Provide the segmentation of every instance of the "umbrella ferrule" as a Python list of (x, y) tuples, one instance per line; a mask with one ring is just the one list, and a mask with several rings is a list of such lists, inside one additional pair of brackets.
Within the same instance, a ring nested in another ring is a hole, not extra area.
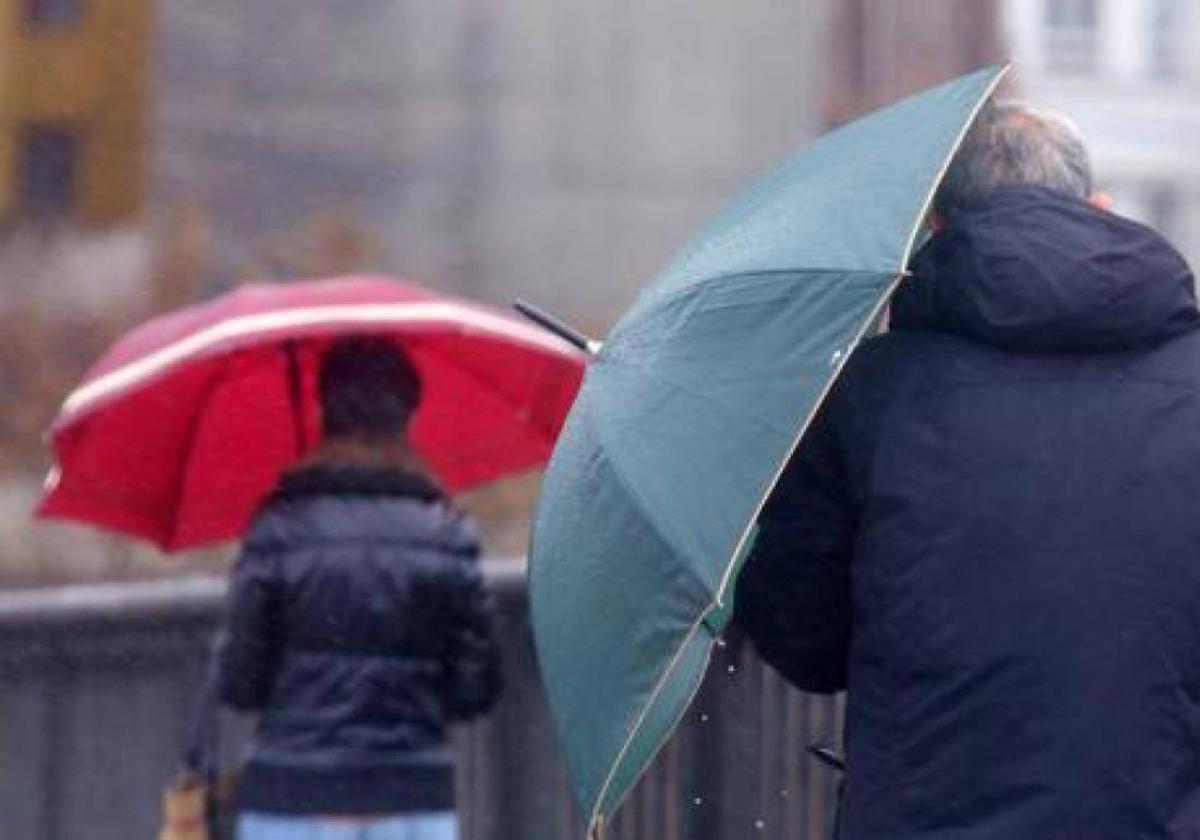
[(514, 309), (526, 318), (572, 345), (592, 356), (596, 355), (602, 347), (602, 342), (591, 338), (587, 336), (557, 316), (527, 302), (518, 300), (513, 303)]

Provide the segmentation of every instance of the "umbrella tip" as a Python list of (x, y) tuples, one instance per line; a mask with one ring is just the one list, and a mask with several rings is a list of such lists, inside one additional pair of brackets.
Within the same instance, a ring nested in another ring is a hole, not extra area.
[(526, 301), (518, 300), (512, 304), (515, 310), (531, 321), (581, 350), (593, 356), (601, 349), (602, 343), (588, 337), (558, 317)]

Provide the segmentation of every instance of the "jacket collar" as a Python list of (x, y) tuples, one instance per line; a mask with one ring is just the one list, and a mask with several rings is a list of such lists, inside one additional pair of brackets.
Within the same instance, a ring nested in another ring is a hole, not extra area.
[(324, 463), (317, 463), (296, 468), (283, 474), (272, 496), (274, 500), (323, 495), (346, 496), (354, 495), (407, 497), (429, 502), (443, 501), (446, 495), (429, 477), (416, 472), (402, 470), (392, 466)]

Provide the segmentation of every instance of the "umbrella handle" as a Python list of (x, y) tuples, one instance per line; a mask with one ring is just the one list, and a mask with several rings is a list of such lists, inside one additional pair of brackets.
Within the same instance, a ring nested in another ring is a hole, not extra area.
[(591, 355), (595, 355), (601, 348), (601, 342), (591, 339), (556, 316), (528, 302), (518, 300), (513, 303), (514, 309), (530, 320), (581, 350)]
[(844, 772), (846, 764), (844, 757), (832, 749), (826, 746), (813, 744), (809, 746), (808, 750), (811, 755), (828, 767)]

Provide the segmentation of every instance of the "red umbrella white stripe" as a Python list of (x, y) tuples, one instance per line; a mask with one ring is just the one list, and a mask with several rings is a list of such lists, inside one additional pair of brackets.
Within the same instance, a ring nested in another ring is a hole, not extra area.
[(253, 336), (257, 342), (272, 330), (286, 330), (305, 326), (350, 327), (358, 325), (409, 324), (452, 324), (474, 328), (569, 357), (577, 355), (577, 351), (547, 332), (496, 313), (454, 302), (440, 301), (386, 304), (343, 304), (297, 308), (283, 311), (239, 316), (219, 323), (86, 383), (68, 395), (63, 404), (59, 421), (64, 422), (146, 382), (176, 364), (211, 351), (235, 348), (239, 338)]

